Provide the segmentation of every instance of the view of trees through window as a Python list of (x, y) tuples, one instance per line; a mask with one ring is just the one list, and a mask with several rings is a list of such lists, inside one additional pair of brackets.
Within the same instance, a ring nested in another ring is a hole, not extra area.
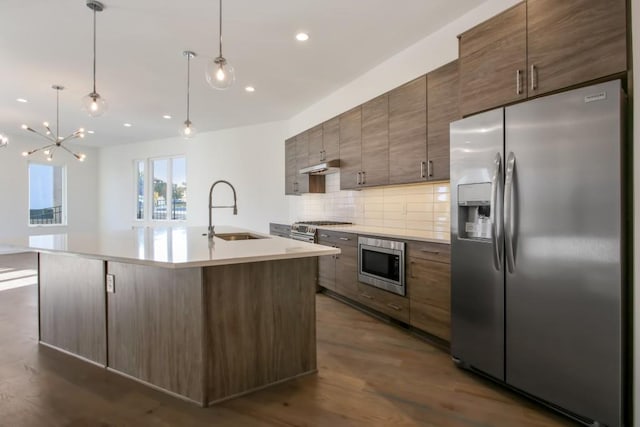
[(173, 157), (171, 158), (151, 159), (149, 162), (150, 174), (145, 174), (145, 161), (136, 161), (135, 167), (136, 171), (136, 219), (141, 220), (145, 218), (145, 190), (147, 175), (151, 180), (149, 205), (151, 209), (150, 215), (152, 220), (187, 220), (187, 193), (186, 170), (186, 159), (182, 157)]

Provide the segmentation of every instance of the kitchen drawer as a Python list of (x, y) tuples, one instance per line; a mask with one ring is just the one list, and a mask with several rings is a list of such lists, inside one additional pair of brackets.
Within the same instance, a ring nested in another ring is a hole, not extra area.
[(357, 300), (361, 303), (367, 306), (402, 322), (409, 323), (410, 319), (410, 303), (408, 298), (379, 289), (362, 283), (358, 283), (358, 289)]
[(407, 241), (407, 258), (411, 257), (446, 263), (450, 263), (450, 244), (445, 244), (416, 241)]
[[(357, 234), (333, 231), (322, 229), (318, 229), (318, 243), (326, 245), (330, 242), (337, 246), (357, 246)], [(326, 242), (324, 243), (320, 243), (320, 241)]]

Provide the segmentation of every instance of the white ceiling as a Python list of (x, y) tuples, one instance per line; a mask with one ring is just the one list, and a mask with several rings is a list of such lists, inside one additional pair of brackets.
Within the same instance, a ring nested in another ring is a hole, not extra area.
[[(226, 0), (223, 4), (223, 54), (236, 69), (236, 84), (227, 91), (212, 90), (205, 82), (204, 70), (209, 59), (218, 55), (218, 2), (214, 0), (104, 0), (105, 10), (97, 14), (97, 91), (108, 101), (109, 111), (100, 118), (89, 118), (80, 110), (81, 98), (91, 91), (92, 39), (92, 13), (83, 0), (0, 0), (0, 131), (15, 139), (30, 137), (18, 128), (24, 122), (39, 130), (42, 121), (55, 122), (55, 92), (50, 86), (57, 83), (66, 87), (61, 93), (61, 134), (65, 135), (80, 127), (96, 131), (79, 144), (89, 146), (104, 146), (177, 136), (186, 115), (186, 61), (181, 52), (193, 49), (198, 55), (191, 63), (191, 120), (200, 132), (289, 118), (404, 48), (423, 38), (483, 1), (476, 0)], [(300, 30), (308, 32), (311, 39), (304, 44), (296, 41), (293, 35)], [(253, 85), (257, 90), (251, 94), (244, 91), (245, 85)], [(15, 98), (27, 98), (28, 104), (18, 103)], [(172, 115), (173, 120), (162, 119), (164, 113)], [(125, 122), (134, 124), (131, 128), (122, 127)]]

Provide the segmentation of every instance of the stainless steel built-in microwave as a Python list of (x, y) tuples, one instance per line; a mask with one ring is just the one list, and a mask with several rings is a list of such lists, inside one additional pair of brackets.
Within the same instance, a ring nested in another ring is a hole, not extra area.
[(404, 296), (406, 294), (405, 281), (405, 243), (401, 242), (382, 239), (365, 237), (358, 237), (358, 278), (360, 282), (367, 284)]

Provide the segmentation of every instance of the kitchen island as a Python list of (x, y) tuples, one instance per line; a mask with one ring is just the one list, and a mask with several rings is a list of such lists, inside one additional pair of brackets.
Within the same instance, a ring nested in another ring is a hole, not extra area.
[(315, 296), (317, 257), (339, 253), (337, 249), (225, 227), (216, 227), (217, 235), (210, 242), (203, 228), (143, 228), (106, 234), (58, 234), (20, 237), (6, 242), (11, 246), (38, 252), (39, 288), (39, 339), (41, 344), (52, 347), (187, 400), (205, 406), (316, 371)]

